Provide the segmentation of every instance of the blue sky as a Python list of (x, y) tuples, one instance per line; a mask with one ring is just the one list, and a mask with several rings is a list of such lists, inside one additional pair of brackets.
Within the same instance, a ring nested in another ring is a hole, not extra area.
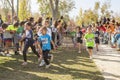
[[(84, 9), (83, 10), (91, 8), (95, 7), (94, 6), (94, 4), (96, 1), (100, 1), (102, 3), (106, 1), (107, 0), (74, 0), (75, 2), (75, 7), (69, 14), (70, 17), (72, 18), (76, 17), (79, 13), (80, 8)], [(120, 12), (120, 5), (119, 7), (120, 3), (120, 0), (111, 0), (111, 10), (113, 10), (115, 12)], [(38, 12), (39, 10), (39, 5), (37, 4), (37, 0), (31, 0), (32, 2), (32, 12)]]

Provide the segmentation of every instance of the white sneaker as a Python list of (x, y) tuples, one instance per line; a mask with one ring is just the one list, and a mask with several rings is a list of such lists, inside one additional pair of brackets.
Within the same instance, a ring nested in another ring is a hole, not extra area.
[(24, 53), (21, 51), (19, 51), (19, 54), (22, 55)]
[(6, 54), (7, 58), (8, 57), (12, 56), (10, 54)]
[(45, 65), (45, 63), (43, 59), (39, 65), (41, 67)]
[(22, 65), (23, 66), (27, 65), (27, 62), (23, 62)]
[(47, 69), (52, 65), (50, 64), (48, 65), (46, 65), (46, 69)]
[(78, 51), (78, 53), (81, 53), (81, 51)]
[(93, 59), (92, 55), (91, 57), (90, 55), (90, 59)]
[(4, 56), (5, 56), (5, 53), (4, 52), (0, 52), (1, 55)]

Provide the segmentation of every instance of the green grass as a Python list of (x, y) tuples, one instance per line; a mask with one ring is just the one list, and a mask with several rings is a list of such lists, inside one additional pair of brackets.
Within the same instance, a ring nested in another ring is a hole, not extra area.
[(28, 60), (29, 64), (26, 66), (25, 67), (21, 66), (22, 60), (23, 62), (22, 56), (17, 56), (13, 55), (12, 57), (6, 57), (0, 56), (0, 80), (104, 80), (104, 79), (96, 66), (94, 62), (90, 60), (87, 53), (85, 52), (81, 54), (79, 54), (76, 52), (78, 51), (73, 48), (63, 48), (65, 49), (60, 49), (55, 52), (54, 55), (54, 60), (51, 67), (49, 69), (45, 69), (44, 67), (39, 68), (37, 62), (37, 58), (36, 56), (32, 54), (28, 54)]

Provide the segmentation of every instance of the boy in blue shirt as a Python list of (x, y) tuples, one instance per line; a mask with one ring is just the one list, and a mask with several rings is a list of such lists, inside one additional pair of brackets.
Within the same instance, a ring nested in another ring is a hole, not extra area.
[[(49, 58), (48, 55), (51, 49), (51, 42), (55, 50), (55, 46), (51, 38), (47, 33), (47, 28), (45, 27), (43, 27), (42, 31), (42, 35), (38, 38), (39, 44), (40, 53), (42, 53), (43, 58), (46, 64), (46, 68), (49, 68), (50, 67), (50, 63), (48, 59)], [(40, 42), (42, 45), (43, 46), (40, 46)]]

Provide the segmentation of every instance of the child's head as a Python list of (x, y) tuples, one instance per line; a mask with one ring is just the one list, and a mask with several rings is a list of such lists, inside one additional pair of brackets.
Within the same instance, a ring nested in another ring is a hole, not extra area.
[(49, 20), (45, 20), (44, 26), (47, 27), (49, 27)]
[(47, 29), (48, 28), (44, 27), (42, 29), (42, 35), (45, 35), (47, 33)]
[(20, 24), (21, 27), (24, 27), (25, 21), (21, 21)]
[(78, 33), (81, 29), (80, 26), (77, 26), (76, 30), (77, 30)]
[(26, 30), (30, 30), (32, 26), (33, 25), (29, 22), (28, 22), (26, 23), (25, 24)]
[(88, 33), (92, 33), (92, 31), (91, 27), (88, 27), (87, 30)]
[(15, 22), (13, 25), (15, 26), (13, 27), (18, 27), (19, 26), (19, 22)]
[(2, 27), (4, 30), (9, 26), (5, 23), (3, 23), (2, 26)]

